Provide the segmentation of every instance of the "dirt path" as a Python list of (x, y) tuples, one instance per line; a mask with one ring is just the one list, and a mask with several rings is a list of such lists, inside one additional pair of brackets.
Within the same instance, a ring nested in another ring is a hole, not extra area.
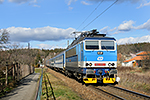
[(5, 96), (6, 97), (1, 98), (1, 100), (34, 100), (36, 88), (38, 79), (40, 74), (38, 73), (34, 73), (30, 75), (26, 77), (26, 78), (22, 80), (20, 85)]

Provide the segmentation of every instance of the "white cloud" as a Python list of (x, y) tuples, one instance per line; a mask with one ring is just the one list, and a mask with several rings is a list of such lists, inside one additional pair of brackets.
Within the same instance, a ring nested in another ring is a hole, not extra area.
[[(110, 1), (114, 2), (116, 0), (85, 0), (80, 2), (84, 5), (92, 5), (86, 1), (92, 2), (96, 2), (95, 3), (103, 1), (106, 2)], [(141, 0), (118, 0), (117, 3), (119, 4), (125, 2), (136, 3), (140, 1)], [(77, 0), (65, 0), (68, 6), (70, 6), (73, 2), (77, 2)], [(70, 10), (70, 9), (69, 8), (69, 10)]]
[(138, 6), (137, 9), (141, 8), (145, 6), (150, 6), (150, 2), (147, 2), (143, 4), (140, 4), (139, 8)]
[(112, 34), (119, 34), (120, 32), (121, 31), (117, 31)]
[(129, 21), (123, 21), (123, 23), (119, 25), (119, 26), (112, 29), (107, 29), (110, 27), (107, 26), (101, 29), (100, 28), (100, 32), (108, 34), (109, 33), (110, 34), (111, 32), (111, 35), (113, 31), (113, 34), (117, 34), (127, 32), (133, 30), (131, 29), (135, 29), (135, 27), (133, 25), (135, 22), (131, 20)]
[(9, 0), (9, 2), (18, 3), (20, 4), (28, 2), (30, 0)]
[(111, 32), (115, 31), (117, 28), (116, 26), (115, 28), (108, 30)]
[(133, 28), (135, 29), (146, 29), (150, 31), (150, 18), (149, 20), (141, 25), (140, 25), (136, 27)]
[(37, 46), (41, 49), (51, 49), (53, 47), (51, 45), (47, 44), (37, 44)]
[(37, 3), (37, 0), (32, 0), (31, 3)]
[(71, 33), (76, 30), (72, 28), (65, 29), (57, 28), (56, 28), (48, 26), (47, 27), (37, 28), (31, 29), (31, 28), (15, 27), (11, 27), (6, 29), (10, 32), (10, 40), (13, 41), (22, 42), (37, 41), (56, 41), (60, 40), (73, 38), (73, 36), (69, 34)]
[(8, 0), (9, 2), (21, 4), (29, 2), (27, 3), (32, 4), (38, 3), (37, 2), (37, 0)]
[(66, 0), (68, 7), (69, 5), (69, 10), (72, 10), (73, 8), (74, 7), (70, 7), (70, 6), (72, 2), (76, 2), (78, 0)]
[(121, 23), (118, 27), (118, 30), (121, 31), (131, 31), (129, 30), (133, 29), (133, 25), (135, 22), (131, 20), (129, 21), (124, 21), (122, 25)]
[(32, 5), (35, 7), (41, 7), (38, 5)]
[(133, 37), (125, 38), (117, 40), (117, 44), (125, 44), (138, 43), (146, 42), (150, 42), (150, 35), (148, 35), (146, 36), (134, 38)]
[(78, 0), (67, 0), (67, 5), (71, 5), (72, 2), (76, 2)]
[(0, 4), (4, 2), (4, 0), (0, 0)]
[(145, 29), (149, 31), (150, 31), (150, 19), (148, 19), (148, 21), (138, 26), (134, 26), (132, 25), (136, 23), (135, 22), (131, 20), (129, 21), (123, 21), (123, 23), (119, 25), (119, 26), (109, 30), (107, 31), (110, 32), (116, 31), (115, 32), (111, 34), (116, 34), (128, 32), (132, 30), (136, 30)]
[[(147, 2), (147, 0), (118, 0), (117, 3), (118, 4), (120, 4), (126, 2), (130, 2), (131, 4), (140, 3), (141, 3), (139, 7), (136, 8), (138, 9), (145, 6), (150, 6), (150, 2)], [(87, 0), (85, 1), (97, 2), (95, 3), (102, 1), (107, 2), (108, 1), (112, 1), (112, 2), (116, 0)]]
[(108, 28), (110, 27), (107, 26), (99, 30), (101, 32), (107, 34), (108, 32)]
[(41, 49), (51, 49), (60, 48), (64, 48), (65, 49), (67, 47), (64, 47), (56, 45), (43, 44), (37, 44), (37, 46)]
[(84, 5), (91, 5), (91, 4), (84, 1), (82, 1), (80, 2)]
[(69, 10), (72, 10), (73, 8), (74, 7), (69, 7)]

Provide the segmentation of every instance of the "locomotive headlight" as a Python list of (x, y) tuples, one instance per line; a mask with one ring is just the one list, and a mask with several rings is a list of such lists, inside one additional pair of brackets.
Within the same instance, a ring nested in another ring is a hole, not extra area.
[(86, 66), (92, 66), (92, 63), (86, 63)]
[(89, 63), (89, 66), (92, 66), (92, 63)]
[(110, 65), (114, 66), (116, 64), (113, 63)]
[(87, 66), (90, 64), (86, 63), (86, 67)]
[(109, 63), (108, 66), (111, 66), (111, 63)]
[(108, 66), (114, 66), (116, 64), (114, 63), (109, 63)]
[(97, 52), (98, 55), (102, 55), (104, 53), (102, 52)]

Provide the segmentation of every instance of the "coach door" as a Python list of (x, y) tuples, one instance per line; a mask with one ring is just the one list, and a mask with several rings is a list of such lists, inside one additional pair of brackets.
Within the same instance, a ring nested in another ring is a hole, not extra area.
[(83, 41), (80, 46), (80, 64), (82, 68), (83, 66)]

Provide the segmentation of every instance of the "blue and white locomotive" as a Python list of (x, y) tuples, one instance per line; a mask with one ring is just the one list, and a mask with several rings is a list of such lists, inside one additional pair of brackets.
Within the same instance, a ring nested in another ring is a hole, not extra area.
[(111, 37), (106, 37), (106, 34), (98, 34), (100, 33), (96, 31), (98, 30), (91, 30), (93, 31), (81, 32), (81, 35), (73, 41), (71, 45), (70, 44), (66, 50), (55, 57), (51, 59), (50, 59), (46, 62), (47, 66), (53, 67), (53, 68), (61, 70), (67, 75), (71, 77), (72, 75), (74, 76), (85, 83), (96, 83), (100, 82), (105, 83), (116, 83), (118, 82), (117, 71), (117, 50), (116, 39)]

